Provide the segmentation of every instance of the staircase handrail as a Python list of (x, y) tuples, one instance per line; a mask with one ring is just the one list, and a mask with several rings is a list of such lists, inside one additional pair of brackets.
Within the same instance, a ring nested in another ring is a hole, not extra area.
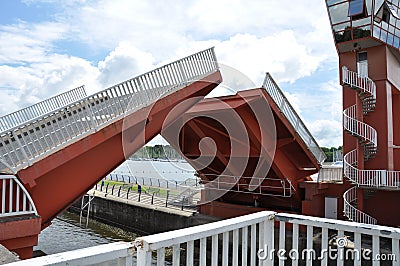
[(356, 105), (352, 105), (344, 110), (343, 113), (343, 127), (352, 134), (356, 135), (362, 139), (364, 141), (366, 141), (372, 144), (376, 147), (378, 146), (377, 133), (376, 129), (375, 129), (369, 125), (360, 121), (356, 118)]
[(358, 186), (362, 186), (380, 188), (384, 187), (388, 188), (399, 189), (400, 187), (400, 171), (382, 170), (361, 170), (355, 167), (357, 160), (357, 150), (355, 149), (345, 155), (343, 164), (344, 166), (344, 175)]
[(352, 87), (360, 89), (363, 92), (367, 93), (371, 95), (376, 101), (376, 85), (374, 81), (367, 76), (366, 77), (362, 77), (356, 72), (350, 71), (346, 66), (342, 66), (342, 80), (343, 84), (347, 84)]
[(377, 224), (377, 219), (376, 219), (354, 207), (351, 203), (357, 201), (357, 189), (356, 187), (352, 187), (343, 194), (344, 204), (344, 210), (345, 216), (347, 216), (351, 221), (360, 223), (371, 224)]

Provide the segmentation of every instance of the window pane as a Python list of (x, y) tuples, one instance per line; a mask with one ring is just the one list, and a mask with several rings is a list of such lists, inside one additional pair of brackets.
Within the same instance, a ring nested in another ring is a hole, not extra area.
[(396, 46), (394, 47), (399, 48), (400, 44), (400, 39), (397, 37), (394, 38), (394, 42), (393, 46)]
[(366, 61), (367, 59), (367, 52), (360, 52), (362, 53), (358, 53), (357, 56), (357, 62), (359, 62)]
[(358, 15), (363, 13), (364, 7), (364, 0), (351, 0), (350, 3), (349, 7), (348, 16), (353, 16)]
[(357, 20), (355, 20), (352, 22), (352, 26), (355, 27), (371, 24), (371, 18), (369, 15), (369, 17)]
[(344, 2), (344, 3), (329, 7), (329, 12), (332, 22), (332, 24), (335, 24), (347, 21), (349, 21), (349, 19), (347, 15), (348, 7), (348, 2)]
[(373, 28), (373, 35), (374, 37), (379, 39), (380, 37), (380, 28), (376, 26)]
[(344, 2), (344, 0), (327, 0), (328, 7), (329, 6), (331, 6), (332, 5), (340, 2)]
[(387, 5), (391, 13), (396, 19), (400, 19), (399, 14), (398, 16), (397, 11), (392, 5), (388, 4)]

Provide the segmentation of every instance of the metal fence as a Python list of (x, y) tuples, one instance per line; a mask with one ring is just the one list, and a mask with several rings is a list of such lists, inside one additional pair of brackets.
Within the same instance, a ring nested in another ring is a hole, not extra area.
[[(42, 257), (9, 264), (10, 266), (27, 265), (91, 265), (95, 264), (108, 265), (138, 265), (142, 266), (159, 265), (165, 265), (166, 261), (172, 262), (172, 265), (221, 265), (225, 266), (232, 265), (330, 265), (399, 265), (400, 251), (399, 247), (400, 229), (391, 227), (363, 224), (352, 222), (268, 211), (264, 211), (252, 214), (202, 225), (137, 238), (133, 243), (116, 243)], [(136, 258), (132, 255), (136, 249)]]
[(45, 100), (17, 111), (4, 116), (0, 117), (0, 132), (2, 132), (13, 128), (45, 114), (60, 108), (74, 102), (79, 100), (87, 96), (83, 85), (76, 88)]
[(12, 216), (17, 216), (29, 214), (38, 214), (34, 203), (32, 199), (29, 194), (25, 188), (15, 176), (11, 175), (0, 175), (0, 218)]
[(159, 99), (215, 72), (219, 69), (213, 47), (179, 60), (104, 90), (55, 110), (29, 122), (0, 133), (0, 172), (7, 173), (14, 173), (65, 146), (122, 118), (126, 115), (151, 104)]
[(296, 131), (320, 165), (326, 158), (326, 156), (320, 148), (310, 132), (308, 130), (301, 119), (278, 86), (269, 73), (267, 73), (263, 83), (264, 88), (273, 100), (277, 106)]

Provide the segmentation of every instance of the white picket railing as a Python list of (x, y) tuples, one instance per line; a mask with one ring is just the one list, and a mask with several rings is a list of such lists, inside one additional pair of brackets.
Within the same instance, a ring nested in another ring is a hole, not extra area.
[(33, 214), (37, 215), (37, 211), (34, 202), (25, 188), (15, 176), (11, 175), (0, 175), (0, 207), (1, 205), (0, 214), (0, 218), (14, 216), (29, 214)]
[(343, 194), (344, 204), (344, 212), (347, 217), (352, 221), (360, 223), (371, 224), (377, 224), (377, 219), (376, 219), (354, 207), (352, 204), (353, 203), (357, 201), (357, 187), (352, 187)]
[(318, 173), (317, 182), (343, 182), (343, 167), (327, 166), (323, 166)]
[(319, 164), (322, 164), (326, 158), (325, 154), (320, 148), (315, 140), (297, 113), (291, 105), (279, 87), (268, 72), (266, 76), (263, 83), (263, 87), (270, 96), (280, 110), (293, 127), (294, 129), (311, 152)]
[(121, 119), (127, 114), (149, 105), (161, 98), (213, 73), (219, 69), (214, 50), (210, 48), (159, 68), (72, 103), (15, 127), (0, 133), (0, 173), (14, 173), (69, 144), (110, 124), (117, 120)]
[[(146, 266), (155, 265), (164, 266), (167, 259), (174, 265), (224, 265), (281, 265), (334, 265), (370, 265), (399, 265), (400, 253), (399, 243), (400, 237), (400, 229), (396, 228), (292, 214), (265, 211), (216, 222), (153, 235), (138, 238), (132, 243), (115, 243), (36, 258), (8, 264), (10, 266), (33, 265), (92, 265), (96, 264), (107, 265), (131, 265)], [(136, 259), (133, 254), (136, 248)]]
[(17, 126), (25, 123), (35, 118), (43, 116), (45, 114), (60, 108), (74, 102), (79, 100), (87, 96), (83, 85), (76, 88), (58, 95), (45, 100), (17, 111), (4, 116), (0, 117), (0, 132), (7, 131), (5, 130), (11, 129)]
[(135, 248), (133, 243), (117, 242), (77, 250), (39, 257), (6, 264), (10, 266), (29, 266), (36, 265), (34, 266), (55, 265), (104, 265), (121, 265), (130, 266), (135, 265), (134, 262), (133, 256)]

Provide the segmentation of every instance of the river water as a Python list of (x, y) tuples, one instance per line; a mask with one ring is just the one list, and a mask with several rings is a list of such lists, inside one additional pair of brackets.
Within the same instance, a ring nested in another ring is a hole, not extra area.
[[(132, 241), (139, 236), (135, 233), (123, 230), (119, 228), (107, 225), (96, 221), (92, 219), (89, 220), (88, 228), (81, 227), (79, 223), (79, 215), (66, 212), (52, 221), (51, 225), (42, 231), (39, 237), (38, 245), (34, 248), (35, 254), (52, 254), (105, 244), (118, 241)], [(128, 160), (115, 170), (113, 174), (126, 174), (140, 178), (140, 180), (148, 178), (164, 179), (170, 181), (183, 181), (194, 177), (194, 169), (188, 163), (180, 161), (173, 162), (157, 161), (134, 161)]]
[(33, 249), (38, 252), (39, 250), (48, 255), (68, 251), (105, 244), (118, 241), (133, 241), (138, 235), (132, 232), (129, 232), (115, 227), (100, 223), (92, 219), (89, 220), (88, 228), (85, 228), (85, 223), (82, 228), (79, 224), (79, 215), (66, 212), (55, 219), (54, 219), (51, 225), (40, 233), (38, 245)]

